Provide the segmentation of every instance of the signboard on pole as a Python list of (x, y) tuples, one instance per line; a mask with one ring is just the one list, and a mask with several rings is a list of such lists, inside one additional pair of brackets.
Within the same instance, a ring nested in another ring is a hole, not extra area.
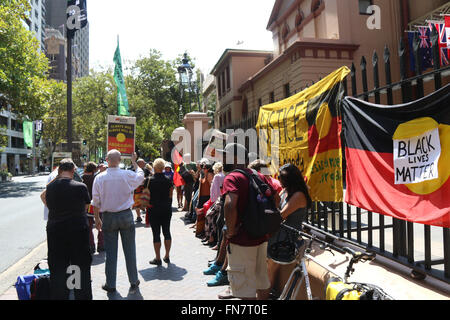
[(125, 117), (108, 115), (108, 119), (107, 146), (107, 151), (115, 149), (121, 152), (123, 158), (130, 158), (135, 151), (135, 139), (136, 117)]
[(70, 152), (54, 152), (52, 155), (52, 171), (56, 169), (56, 167), (58, 167), (61, 160), (68, 158), (72, 158), (72, 153)]

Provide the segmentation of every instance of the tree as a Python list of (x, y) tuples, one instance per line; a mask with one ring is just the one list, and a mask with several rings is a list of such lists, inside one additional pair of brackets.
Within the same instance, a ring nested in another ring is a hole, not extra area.
[(148, 56), (142, 58), (136, 61), (130, 69), (130, 75), (126, 77), (127, 92), (129, 97), (130, 109), (130, 113), (137, 118), (137, 128), (136, 143), (142, 153), (148, 157), (152, 158), (160, 155), (160, 146), (164, 139), (169, 139), (174, 129), (180, 126), (178, 118), (178, 83), (173, 61), (167, 61), (163, 59), (161, 53), (155, 50), (151, 50)]
[(50, 141), (50, 149), (48, 151), (47, 157), (51, 155), (55, 150), (56, 146), (64, 141), (67, 136), (67, 113), (66, 84), (62, 82), (58, 82), (54, 80), (48, 80), (48, 89), (47, 102), (45, 114), (43, 118), (43, 130), (42, 137), (43, 141)]
[(6, 126), (0, 126), (0, 152), (3, 152), (3, 149), (7, 146), (8, 142), (8, 138), (6, 134)]
[(0, 106), (4, 107), (9, 103), (12, 107), (11, 111), (20, 117), (28, 116), (30, 118), (35, 120), (40, 118), (45, 112), (45, 97), (48, 92), (44, 92), (48, 87), (45, 82), (49, 65), (48, 60), (43, 53), (39, 52), (39, 44), (30, 31), (25, 28), (22, 21), (27, 20), (27, 13), (31, 8), (27, 0), (0, 0)]
[(80, 140), (86, 140), (88, 144), (90, 153), (97, 155), (97, 148), (106, 146), (107, 124), (107, 116), (112, 115), (117, 113), (116, 97), (117, 91), (115, 86), (112, 69), (98, 71), (91, 71), (89, 76), (77, 79), (74, 83), (73, 96), (73, 116), (75, 136)]

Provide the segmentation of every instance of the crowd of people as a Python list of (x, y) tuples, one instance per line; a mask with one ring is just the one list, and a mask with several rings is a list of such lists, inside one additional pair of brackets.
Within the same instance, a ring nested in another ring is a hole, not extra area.
[[(279, 209), (283, 223), (291, 227), (299, 229), (307, 217), (307, 208), (311, 207), (312, 203), (307, 186), (301, 172), (295, 165), (289, 164), (282, 166), (276, 174), (277, 179), (270, 175), (269, 165), (262, 160), (257, 159), (249, 163), (248, 153), (244, 146), (237, 144), (228, 144), (224, 150), (217, 150), (223, 154), (224, 163), (212, 163), (207, 158), (196, 162), (197, 170), (189, 172), (193, 179), (193, 187), (183, 188), (187, 212), (184, 217), (187, 224), (191, 224), (196, 237), (206, 246), (216, 251), (216, 258), (208, 262), (208, 266), (202, 273), (213, 276), (206, 284), (208, 287), (228, 286), (224, 292), (219, 295), (219, 299), (239, 298), (244, 299), (268, 299), (273, 291), (280, 268), (278, 257), (271, 256), (269, 248), (288, 239), (292, 241), (298, 250), (302, 245), (302, 241), (293, 236), (287, 229), (281, 228), (274, 234), (268, 234), (259, 238), (252, 238), (242, 226), (242, 220), (246, 212), (249, 199), (249, 180), (245, 172), (249, 174), (256, 173), (260, 179), (270, 187), (276, 205)], [(272, 259), (274, 263), (269, 274), (267, 259)], [(231, 157), (226, 156), (231, 153)]]
[[(205, 158), (194, 164), (172, 164), (160, 158), (148, 163), (133, 154), (131, 170), (121, 170), (121, 153), (116, 150), (109, 151), (106, 159), (107, 165), (90, 162), (85, 165), (81, 183), (74, 180), (76, 166), (71, 159), (63, 159), (56, 171), (50, 175), (47, 187), (41, 197), (48, 210), (48, 262), (51, 275), (52, 299), (68, 299), (68, 291), (65, 284), (67, 266), (75, 264), (80, 266), (83, 276), (81, 289), (75, 290), (75, 299), (92, 299), (90, 268), (93, 252), (105, 252), (105, 271), (106, 281), (102, 288), (108, 292), (116, 292), (116, 282), (118, 239), (120, 233), (131, 290), (136, 290), (140, 284), (137, 276), (135, 232), (136, 224), (145, 223), (146, 228), (151, 228), (153, 235), (154, 258), (148, 262), (159, 267), (163, 262), (169, 264), (172, 241), (170, 228), (173, 198), (175, 193), (178, 211), (185, 212), (184, 220), (202, 244), (215, 251), (215, 258), (208, 262), (203, 273), (213, 277), (205, 284), (210, 287), (229, 286), (218, 298), (268, 299), (276, 280), (278, 270), (276, 266), (268, 273), (268, 259), (277, 260), (270, 253), (270, 247), (291, 237), (286, 229), (281, 228), (274, 234), (267, 234), (258, 238), (251, 237), (242, 225), (249, 201), (249, 175), (253, 175), (268, 186), (271, 197), (278, 208), (284, 223), (295, 228), (300, 228), (307, 215), (307, 209), (311, 204), (307, 186), (299, 169), (292, 164), (283, 165), (276, 174), (278, 180), (268, 173), (268, 164), (261, 160), (249, 161), (248, 153), (244, 146), (233, 143), (216, 152), (222, 153), (224, 162), (213, 163)], [(99, 231), (95, 240), (93, 231), (94, 227)], [(297, 249), (302, 243), (294, 238)], [(160, 256), (163, 240), (165, 252)], [(136, 221), (132, 211), (136, 211)]]

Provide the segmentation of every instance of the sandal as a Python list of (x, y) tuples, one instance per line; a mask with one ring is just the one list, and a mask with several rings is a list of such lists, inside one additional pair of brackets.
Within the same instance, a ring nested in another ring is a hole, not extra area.
[(159, 266), (162, 265), (162, 261), (161, 260), (157, 260), (156, 258), (149, 262), (150, 264)]

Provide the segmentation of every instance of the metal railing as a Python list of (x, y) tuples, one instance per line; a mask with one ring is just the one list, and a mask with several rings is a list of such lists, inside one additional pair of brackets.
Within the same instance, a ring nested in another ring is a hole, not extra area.
[[(343, 203), (315, 203), (309, 221), (311, 225), (353, 241), (383, 256), (400, 263), (414, 270), (417, 276), (431, 275), (450, 284), (450, 229), (408, 222), (368, 211)], [(374, 85), (374, 90), (368, 91), (367, 65), (366, 58), (362, 57), (360, 65), (363, 93), (357, 93), (357, 73), (354, 63), (351, 68), (351, 95), (358, 98), (380, 104), (382, 97), (386, 99), (388, 105), (408, 102), (424, 97), (424, 81), (434, 81), (434, 90), (440, 89), (443, 85), (443, 78), (447, 84), (450, 73), (450, 66), (441, 67), (437, 31), (433, 30), (432, 35), (434, 70), (423, 75), (420, 64), (419, 46), (415, 46), (414, 54), (416, 63), (415, 68), (416, 72), (415, 76), (408, 78), (407, 73), (408, 58), (402, 39), (399, 47), (400, 69), (400, 81), (396, 83), (391, 82), (390, 52), (387, 46), (384, 51), (384, 65), (386, 80), (386, 85), (380, 88), (379, 67), (379, 60), (375, 51), (372, 58), (372, 66)], [(394, 90), (401, 90), (401, 101), (395, 101)], [(346, 79), (343, 86), (347, 89)], [(343, 146), (345, 142), (342, 136)]]
[[(450, 284), (450, 229), (430, 226), (408, 222), (365, 210), (343, 203), (324, 203), (320, 202), (314, 204), (309, 216), (307, 224), (355, 243), (414, 270), (417, 277), (429, 275)], [(351, 65), (351, 95), (358, 98), (380, 104), (383, 98), (390, 105), (409, 102), (424, 97), (424, 82), (434, 81), (434, 90), (438, 90), (449, 81), (450, 73), (450, 66), (441, 67), (440, 62), (438, 38), (437, 30), (433, 30), (431, 37), (433, 48), (433, 71), (422, 74), (418, 47), (416, 44), (414, 52), (410, 53), (415, 55), (415, 76), (407, 78), (408, 55), (402, 39), (399, 46), (400, 70), (400, 81), (393, 84), (390, 60), (391, 55), (389, 50), (386, 46), (383, 55), (386, 84), (380, 87), (379, 64), (378, 54), (374, 52), (372, 59), (372, 66), (374, 89), (369, 91), (368, 84), (368, 65), (365, 57), (362, 57), (360, 65), (363, 93), (357, 93), (357, 74), (355, 64)], [(220, 128), (224, 132), (228, 129), (245, 129), (254, 128), (257, 122), (259, 110), (256, 110), (240, 122)], [(347, 79), (344, 79), (345, 96), (347, 96)], [(345, 178), (345, 152), (343, 162), (343, 175)], [(401, 93), (401, 101), (395, 101), (400, 94), (393, 94), (397, 91)], [(343, 149), (346, 143), (342, 137)]]

